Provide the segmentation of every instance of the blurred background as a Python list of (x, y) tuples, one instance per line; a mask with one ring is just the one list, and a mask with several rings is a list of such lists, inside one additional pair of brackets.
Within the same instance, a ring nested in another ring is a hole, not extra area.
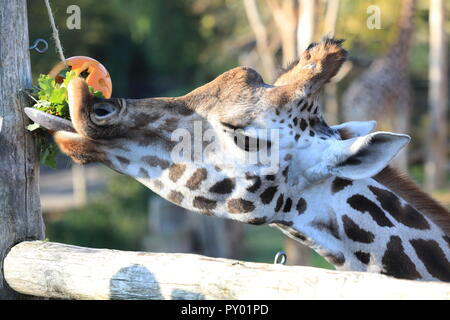
[[(182, 95), (209, 81), (230, 68), (240, 65), (254, 67), (269, 84), (281, 69), (291, 62), (312, 42), (327, 34), (346, 39), (344, 46), (350, 51), (350, 58), (332, 82), (328, 84), (321, 98), (329, 124), (353, 120), (378, 120), (378, 129), (411, 134), (411, 146), (395, 159), (395, 165), (405, 171), (444, 205), (450, 208), (450, 185), (448, 147), (448, 72), (446, 35), (450, 28), (448, 3), (444, 0), (359, 0), (131, 0), (60, 0), (51, 2), (66, 57), (82, 55), (97, 59), (109, 70), (113, 84), (113, 96), (135, 98)], [(249, 226), (190, 213), (167, 202), (131, 178), (118, 174), (101, 165), (75, 166), (67, 157), (59, 155), (57, 169), (41, 167), (41, 198), (47, 237), (52, 241), (92, 247), (167, 252), (190, 252), (213, 256), (272, 263), (275, 254), (280, 250), (287, 251), (288, 263), (333, 268), (313, 251), (285, 238), (277, 229), (266, 226)], [(44, 1), (28, 0), (30, 44), (37, 38), (47, 39), (50, 48), (45, 54), (31, 53), (33, 79), (48, 72), (59, 60), (53, 41)], [(67, 7), (76, 4), (81, 12), (80, 29), (69, 29)]]

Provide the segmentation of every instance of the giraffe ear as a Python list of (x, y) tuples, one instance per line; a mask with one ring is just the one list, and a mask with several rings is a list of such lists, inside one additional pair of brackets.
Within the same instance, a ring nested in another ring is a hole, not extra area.
[(369, 178), (375, 175), (388, 165), (391, 160), (397, 155), (399, 151), (409, 143), (410, 139), (408, 135), (389, 133), (391, 132), (376, 132), (360, 137), (341, 141), (336, 145), (329, 148), (331, 149), (326, 158), (328, 159), (326, 166), (330, 169), (329, 173), (336, 176), (353, 180)]
[(332, 129), (340, 134), (342, 140), (345, 140), (366, 135), (370, 133), (376, 126), (377, 122), (373, 120), (369, 121), (356, 121), (346, 122), (339, 125), (332, 126), (331, 129)]

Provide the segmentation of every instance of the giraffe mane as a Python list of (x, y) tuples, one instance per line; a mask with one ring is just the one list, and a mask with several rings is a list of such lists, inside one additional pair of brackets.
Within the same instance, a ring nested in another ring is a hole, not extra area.
[(443, 230), (446, 235), (450, 235), (450, 212), (442, 205), (425, 192), (413, 181), (406, 175), (393, 167), (388, 166), (379, 173), (373, 177), (378, 182), (392, 190), (420, 211), (426, 215)]

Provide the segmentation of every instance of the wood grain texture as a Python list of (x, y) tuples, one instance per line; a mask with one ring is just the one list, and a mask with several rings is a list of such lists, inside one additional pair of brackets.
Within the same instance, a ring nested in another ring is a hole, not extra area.
[(2, 269), (3, 258), (11, 246), (26, 239), (42, 239), (44, 235), (44, 226), (40, 210), (38, 177), (39, 170), (36, 147), (30, 134), (25, 129), (28, 121), (22, 109), (27, 106), (27, 101), (18, 90), (31, 87), (31, 74), (30, 65), (26, 0), (0, 0), (0, 146), (0, 299), (20, 299), (25, 297), (14, 292), (7, 286), (3, 278)]
[(190, 254), (176, 254), (131, 252), (103, 249), (91, 249), (56, 243), (37, 241), (25, 241), (13, 247), (5, 259), (5, 276), (9, 285), (17, 291), (26, 294), (52, 298), (73, 299), (450, 299), (450, 284), (446, 283), (400, 280), (377, 274), (354, 272), (341, 272), (310, 267), (290, 266), (246, 262), (234, 260), (212, 258)]

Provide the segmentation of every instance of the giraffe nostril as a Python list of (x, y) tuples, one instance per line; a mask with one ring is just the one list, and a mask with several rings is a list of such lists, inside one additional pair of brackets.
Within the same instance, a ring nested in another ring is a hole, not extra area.
[(96, 116), (96, 118), (99, 118), (100, 119), (108, 117), (116, 113), (116, 111), (114, 107), (112, 105), (104, 103), (95, 104), (93, 110)]

